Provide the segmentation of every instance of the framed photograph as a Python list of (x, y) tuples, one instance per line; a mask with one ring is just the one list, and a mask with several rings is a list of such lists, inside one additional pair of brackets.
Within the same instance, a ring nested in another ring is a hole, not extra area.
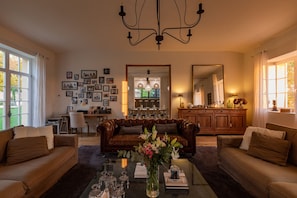
[(82, 82), (76, 82), (78, 83), (78, 87), (81, 87), (85, 84)]
[(114, 89), (116, 88), (116, 85), (112, 85), (111, 88)]
[(103, 85), (103, 91), (105, 92), (109, 92), (109, 85)]
[(75, 81), (62, 81), (62, 90), (77, 90), (78, 88), (77, 82)]
[(95, 90), (102, 90), (102, 85), (100, 84), (95, 84), (94, 88), (95, 86)]
[(93, 92), (86, 92), (86, 98), (91, 99), (92, 99)]
[(99, 77), (99, 83), (101, 84), (105, 83), (105, 77)]
[(97, 79), (93, 80), (92, 79), (91, 84), (97, 84)]
[(90, 92), (94, 91), (94, 86), (87, 86), (87, 91)]
[(111, 94), (118, 94), (118, 89), (112, 88), (111, 90)]
[(79, 80), (79, 74), (74, 74), (74, 80)]
[(73, 106), (67, 106), (66, 113), (73, 111)]
[(67, 71), (66, 74), (66, 78), (68, 79), (72, 79), (72, 72), (71, 71)]
[(73, 95), (73, 91), (66, 91), (66, 97), (72, 97)]
[(103, 96), (104, 98), (108, 98), (109, 96), (109, 94), (108, 93), (104, 93)]
[(92, 101), (95, 102), (102, 102), (102, 92), (93, 92), (93, 94)]
[(88, 103), (88, 99), (82, 99), (81, 102), (82, 103), (85, 105), (89, 104)]
[(108, 68), (104, 68), (103, 71), (104, 74), (110, 74), (110, 69)]
[(110, 101), (117, 101), (117, 96), (110, 96)]
[(84, 98), (84, 93), (79, 93), (78, 96), (78, 98)]
[(107, 99), (103, 99), (103, 106), (106, 106), (104, 107), (109, 106), (109, 100)]
[(91, 84), (91, 79), (84, 79), (84, 82), (82, 83), (87, 84)]
[(78, 98), (76, 97), (72, 97), (72, 104), (78, 104)]
[(114, 78), (106, 78), (106, 83), (109, 84), (113, 84), (114, 82)]
[(96, 79), (97, 77), (97, 70), (81, 70), (81, 78), (86, 79)]

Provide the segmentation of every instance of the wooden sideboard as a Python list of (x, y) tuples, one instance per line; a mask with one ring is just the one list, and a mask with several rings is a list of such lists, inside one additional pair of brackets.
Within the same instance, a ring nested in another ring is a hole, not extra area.
[(196, 124), (200, 127), (200, 131), (197, 135), (206, 135), (229, 134), (244, 134), (246, 127), (246, 109), (234, 108), (191, 108), (193, 109), (180, 108), (178, 111), (178, 117), (181, 118), (186, 119)]

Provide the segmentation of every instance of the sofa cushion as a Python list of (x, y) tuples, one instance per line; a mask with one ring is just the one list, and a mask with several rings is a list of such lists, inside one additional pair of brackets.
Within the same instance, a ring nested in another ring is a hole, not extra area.
[(7, 180), (0, 180), (0, 194), (2, 198), (8, 197), (11, 198), (15, 198), (24, 197), (25, 193), (26, 195), (26, 190), (27, 190), (25, 186), (21, 181)]
[(280, 139), (284, 139), (286, 135), (286, 132), (284, 131), (269, 130), (269, 129), (258, 127), (248, 126), (250, 127), (247, 127), (243, 137), (243, 139), (240, 146), (240, 149), (247, 150), (249, 149), (249, 147), (252, 135), (253, 132), (257, 132), (268, 136), (275, 137)]
[(14, 137), (15, 139), (19, 138), (30, 137), (45, 136), (47, 140), (47, 145), (49, 150), (53, 149), (54, 147), (54, 141), (53, 126), (51, 125), (48, 126), (38, 127), (37, 128), (28, 126), (22, 127), (18, 127), (14, 129), (15, 136)]
[(297, 197), (297, 183), (281, 182), (274, 182), (270, 184), (269, 189), (269, 197), (272, 198), (284, 198)]
[(46, 137), (42, 136), (38, 136), (40, 137), (29, 137), (23, 138), (13, 139), (8, 142), (7, 151), (7, 165), (10, 165), (26, 161), (42, 156), (49, 154), (49, 150), (48, 150)]
[(6, 150), (8, 141), (13, 138), (13, 130), (11, 129), (6, 129), (8, 130), (4, 130), (0, 132), (0, 162), (2, 162), (6, 160)]
[(178, 132), (177, 128), (177, 124), (175, 123), (170, 123), (166, 124), (155, 124), (156, 128), (156, 131), (157, 129), (158, 133), (163, 134), (167, 133), (168, 134), (177, 134)]
[(137, 125), (135, 126), (131, 126), (125, 127), (127, 126), (121, 126), (119, 132), (119, 134), (123, 135), (126, 134), (138, 134), (138, 135), (143, 132), (142, 125)]

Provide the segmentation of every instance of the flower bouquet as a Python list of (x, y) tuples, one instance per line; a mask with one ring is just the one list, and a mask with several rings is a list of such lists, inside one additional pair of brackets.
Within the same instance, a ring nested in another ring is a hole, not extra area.
[(138, 146), (134, 146), (135, 151), (126, 151), (124, 150), (118, 151), (118, 157), (122, 157), (131, 158), (132, 161), (137, 161), (141, 162), (145, 164), (147, 169), (147, 180), (146, 193), (148, 197), (157, 197), (159, 194), (159, 176), (158, 169), (159, 165), (161, 165), (165, 163), (169, 163), (171, 158), (175, 159), (179, 158), (179, 148), (183, 148), (183, 145), (177, 141), (177, 137), (171, 140), (169, 136), (165, 133), (163, 137), (157, 136), (157, 131), (154, 125), (150, 133), (146, 127), (143, 133), (139, 136), (144, 142), (139, 144)]

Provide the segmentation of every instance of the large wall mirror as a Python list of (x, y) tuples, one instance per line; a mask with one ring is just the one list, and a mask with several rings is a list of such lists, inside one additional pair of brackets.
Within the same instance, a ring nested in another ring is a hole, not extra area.
[(171, 113), (171, 65), (126, 65), (126, 78), (128, 82), (128, 116), (132, 117), (131, 116), (139, 118), (154, 117), (159, 117), (162, 113), (162, 116), (170, 117)]
[(224, 104), (224, 66), (219, 64), (215, 64), (217, 65), (192, 65), (193, 92), (193, 105), (196, 107), (222, 107)]

